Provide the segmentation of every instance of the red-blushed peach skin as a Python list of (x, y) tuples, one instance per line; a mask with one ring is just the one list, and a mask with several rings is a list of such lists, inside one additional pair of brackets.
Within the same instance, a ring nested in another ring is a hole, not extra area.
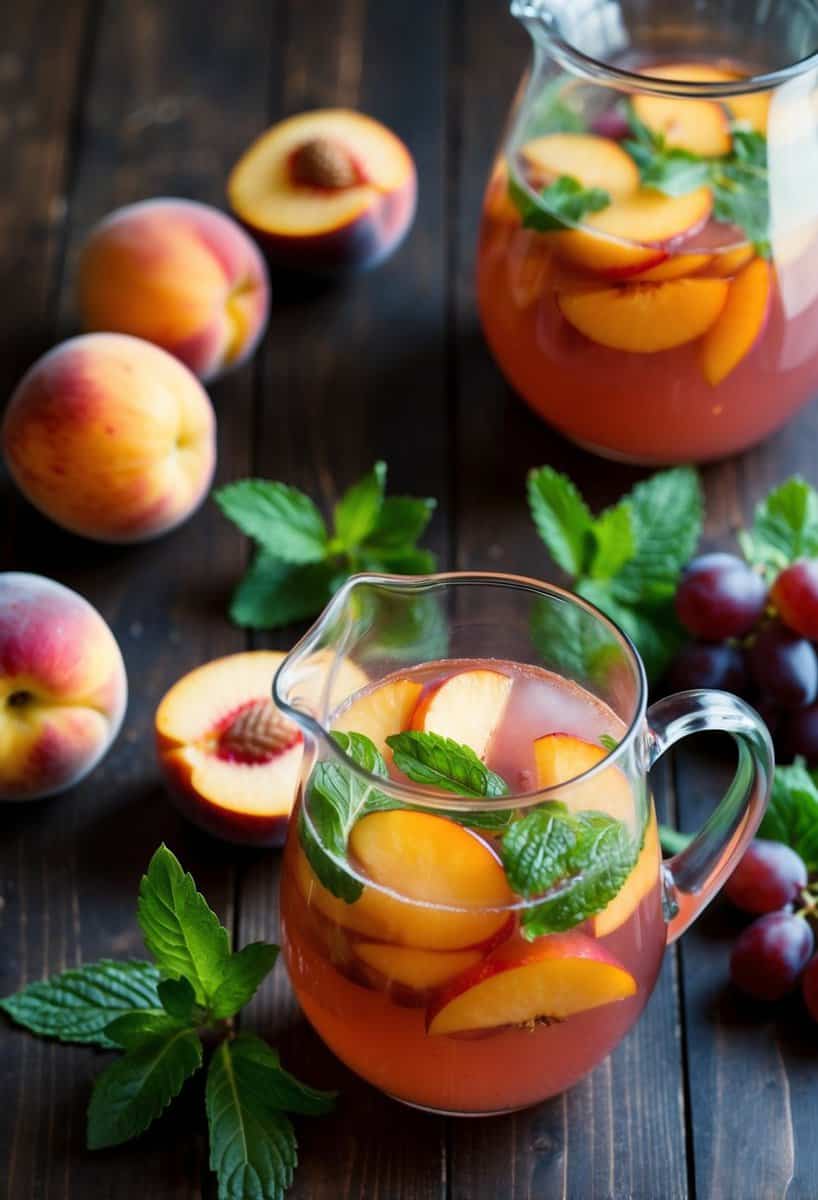
[(76, 592), (42, 576), (13, 572), (0, 574), (0, 801), (26, 801), (56, 794), (79, 782), (103, 757), (119, 730), (126, 708), (127, 684), (124, 663), (114, 636), (100, 614)]
[(112, 212), (90, 232), (81, 252), (78, 274), (78, 301), (84, 329), (91, 331), (115, 331), (142, 337), (175, 355), (199, 377), (207, 381), (242, 363), (253, 353), (265, 329), (269, 308), (269, 282), (263, 256), (246, 231), (231, 217), (209, 206), (184, 199), (158, 198), (127, 206)]
[[(347, 109), (320, 109), (290, 117), (267, 130), (247, 150), (230, 173), (227, 196), (233, 212), (258, 239), (271, 261), (285, 268), (323, 274), (363, 269), (373, 266), (393, 252), (411, 227), (416, 205), (417, 185), (414, 161), (404, 144), (384, 125), (363, 114)], [(354, 164), (357, 177), (355, 184), (338, 188), (314, 187), (299, 181), (292, 168), (293, 156), (304, 144), (321, 137), (340, 145)]]
[(62, 343), (38, 360), (19, 383), (7, 407), (0, 434), (6, 464), (19, 488), (34, 506), (65, 529), (99, 541), (123, 543), (147, 540), (171, 529), (189, 517), (207, 495), (216, 462), (215, 418), (210, 400), (196, 377), (178, 360), (153, 344), (121, 333), (87, 334)]

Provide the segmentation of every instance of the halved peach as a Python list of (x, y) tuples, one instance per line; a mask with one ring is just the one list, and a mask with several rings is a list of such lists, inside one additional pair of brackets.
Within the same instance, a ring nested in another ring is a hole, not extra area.
[(744, 243), (714, 254), (707, 267), (706, 274), (729, 279), (734, 276), (751, 261), (755, 254), (755, 248), (749, 243)]
[(271, 258), (285, 267), (322, 272), (370, 266), (391, 253), (408, 229), (415, 211), (416, 175), (413, 159), (404, 144), (384, 125), (358, 112), (342, 109), (325, 109), (299, 114), (276, 124), (253, 143), (232, 170), (228, 182), (228, 199), (235, 214), (259, 237)]
[(590, 292), (565, 293), (557, 296), (558, 307), (569, 323), (596, 343), (613, 349), (645, 354), (654, 353), (678, 347), (703, 335), (713, 326), (725, 306), (730, 285), (726, 280), (711, 278), (685, 278), (662, 283), (637, 283)]
[(640, 94), (633, 97), (632, 103), (635, 115), (652, 131), (662, 135), (669, 147), (682, 149), (703, 157), (721, 157), (730, 153), (732, 144), (729, 122), (725, 109), (716, 101), (683, 97), (666, 97)]
[(579, 932), (571, 931), (542, 938), (532, 943), (512, 942), (499, 948), (475, 967), (442, 987), (427, 1008), (427, 1032), (431, 1035), (446, 1035), (474, 1030), (527, 1025), (538, 1021), (563, 1020), (575, 1014), (619, 1001), (635, 994), (637, 987), (635, 979), (597, 940)]
[(538, 183), (547, 186), (561, 176), (573, 177), (587, 189), (600, 188), (606, 191), (615, 199), (628, 196), (639, 188), (639, 172), (634, 160), (614, 141), (608, 138), (582, 133), (554, 133), (531, 140), (522, 147), (521, 155), (527, 167), (533, 171)]
[(507, 675), (491, 670), (477, 669), (450, 676), (441, 684), (429, 690), (417, 706), (412, 717), (411, 728), (438, 734), (470, 747), (478, 757), (484, 758), (507, 705), (512, 687), (512, 679)]
[[(281, 714), (271, 699), (272, 679), (284, 656), (281, 652), (253, 651), (217, 659), (188, 673), (167, 692), (156, 711), (155, 728), (159, 761), (178, 805), (189, 818), (216, 836), (235, 842), (262, 845), (282, 844), (299, 779), (304, 740), (298, 728)], [(338, 700), (367, 683), (362, 671), (348, 660), (335, 672), (334, 699)], [(317, 692), (326, 680), (327, 660), (323, 672), (317, 668), (313, 684)]]
[(764, 330), (769, 312), (772, 283), (771, 268), (765, 260), (756, 258), (730, 282), (728, 295), (723, 311), (702, 343), (701, 352), (701, 367), (707, 381), (715, 387), (733, 371), (752, 349)]
[(688, 253), (672, 254), (662, 263), (632, 278), (632, 282), (663, 282), (696, 274), (709, 266), (713, 257), (710, 253)]
[(369, 737), (383, 754), (392, 755), (385, 743), (387, 737), (408, 728), (423, 689), (423, 684), (411, 679), (401, 679), (380, 685), (372, 691), (355, 698), (333, 721), (333, 729), (345, 732), (358, 732)]
[(706, 223), (712, 210), (712, 195), (709, 188), (703, 187), (683, 196), (670, 197), (651, 189), (642, 189), (587, 218), (582, 229), (562, 231), (554, 235), (554, 241), (560, 253), (577, 265), (612, 279), (624, 279), (657, 266), (668, 258), (672, 244), (682, 237), (693, 233)]
[(477, 964), (483, 956), (483, 951), (476, 949), (453, 951), (436, 951), (376, 942), (359, 942), (354, 945), (354, 955), (387, 984), (396, 984), (416, 992), (423, 992), (441, 985)]
[[(645, 69), (643, 73), (659, 78), (696, 83), (701, 82), (725, 83), (738, 81), (746, 76), (739, 72), (696, 62), (686, 62), (655, 66)], [(725, 97), (723, 102), (727, 109), (735, 120), (745, 122), (755, 130), (764, 134), (766, 130), (771, 97), (770, 92), (754, 92), (748, 94)]]

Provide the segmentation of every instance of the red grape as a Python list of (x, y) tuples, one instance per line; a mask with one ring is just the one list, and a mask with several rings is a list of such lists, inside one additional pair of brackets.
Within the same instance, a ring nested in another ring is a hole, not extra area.
[(812, 1019), (818, 1022), (818, 955), (814, 955), (809, 961), (802, 976), (802, 992), (805, 1004)]
[(757, 999), (768, 1001), (778, 1000), (793, 990), (804, 967), (813, 952), (814, 939), (809, 925), (803, 917), (780, 911), (761, 916), (744, 929), (733, 946), (730, 961), (730, 972), (733, 983), (742, 991)]
[(788, 713), (780, 736), (781, 744), (787, 758), (804, 757), (810, 765), (818, 765), (818, 702), (807, 707)]
[(750, 845), (724, 888), (725, 895), (737, 907), (748, 913), (757, 914), (770, 913), (799, 898), (802, 890), (806, 887), (808, 876), (806, 867), (800, 856), (790, 847), (782, 843), (757, 838)]
[(782, 620), (787, 626), (810, 640), (818, 640), (818, 560), (801, 560), (784, 569), (778, 576), (773, 586), (771, 596)]
[(750, 672), (764, 695), (784, 708), (799, 708), (812, 704), (818, 694), (818, 658), (811, 643), (777, 622), (770, 622), (759, 631), (749, 651)]
[(737, 556), (724, 553), (711, 553), (692, 560), (683, 574), (676, 595), (676, 608), (679, 619), (685, 628), (695, 636), (708, 641), (718, 641), (747, 634), (763, 615), (767, 597), (766, 587), (761, 577)]
[(673, 690), (685, 690), (697, 688), (714, 688), (741, 694), (747, 683), (747, 672), (743, 654), (738, 647), (725, 643), (690, 642), (680, 649), (669, 671), (668, 681)]

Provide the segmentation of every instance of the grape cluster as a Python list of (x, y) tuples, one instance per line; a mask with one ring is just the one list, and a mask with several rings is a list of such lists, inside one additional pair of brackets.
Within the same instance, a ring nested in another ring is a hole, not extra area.
[(758, 709), (775, 737), (779, 758), (802, 756), (813, 766), (818, 762), (818, 560), (799, 560), (781, 571), (769, 589), (762, 576), (739, 557), (726, 553), (711, 553), (693, 559), (681, 577), (675, 599), (678, 618), (693, 639), (679, 651), (669, 672), (669, 682), (674, 691), (700, 687), (720, 688), (745, 697)]
[(781, 843), (756, 838), (751, 844), (724, 889), (725, 894), (736, 907), (756, 918), (742, 932), (733, 946), (730, 961), (730, 972), (733, 983), (744, 993), (762, 1001), (776, 1001), (793, 991), (800, 980), (803, 998), (811, 1017), (818, 1022), (818, 954), (814, 954), (814, 935), (808, 918), (814, 911), (815, 901), (809, 890), (807, 869), (801, 857), (792, 849)]

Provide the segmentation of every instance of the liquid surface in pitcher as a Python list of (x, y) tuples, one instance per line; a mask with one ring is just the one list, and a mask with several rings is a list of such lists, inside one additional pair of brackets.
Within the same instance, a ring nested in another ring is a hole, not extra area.
[[(365, 734), (385, 756), (392, 781), (405, 782), (384, 739), (408, 728), (440, 734), (467, 746), (520, 797), (520, 804), (498, 812), (469, 811), (467, 800), (452, 798), (453, 814), (387, 800), (353, 822), (344, 857), (330, 853), (322, 836), (325, 789), (349, 784), (337, 762), (315, 766), (291, 825), (282, 881), (282, 936), (290, 976), (304, 1013), (330, 1048), (353, 1070), (392, 1096), (433, 1110), (483, 1114), (525, 1106), (566, 1089), (604, 1058), (635, 1022), (653, 987), (666, 941), (660, 889), (660, 852), (652, 801), (623, 758), (539, 803), (531, 793), (574, 778), (601, 762), (626, 729), (610, 709), (577, 685), (541, 669), (495, 660), (448, 660), (395, 673), (358, 693), (334, 716), (334, 729)], [(599, 855), (572, 891), (559, 886), (534, 897), (514, 890), (521, 859), (511, 868), (512, 830), (525, 820), (539, 822), (529, 841), (531, 854), (560, 853), (558, 839), (584, 830), (599, 840)], [(608, 837), (620, 848), (605, 857)], [(559, 829), (549, 827), (548, 813), (556, 813)]]
[[(478, 259), (478, 292), (481, 317), (488, 342), (505, 375), (532, 408), (572, 439), (605, 455), (651, 464), (711, 459), (742, 450), (766, 436), (818, 393), (818, 225), (810, 189), (799, 182), (808, 163), (818, 164), (816, 94), (754, 91), (718, 99), (627, 93), (558, 74), (536, 93), (527, 92), (511, 136), (492, 173), (485, 200)], [(691, 62), (682, 55), (657, 62), (619, 64), (658, 80), (737, 83), (752, 73), (735, 62)]]

